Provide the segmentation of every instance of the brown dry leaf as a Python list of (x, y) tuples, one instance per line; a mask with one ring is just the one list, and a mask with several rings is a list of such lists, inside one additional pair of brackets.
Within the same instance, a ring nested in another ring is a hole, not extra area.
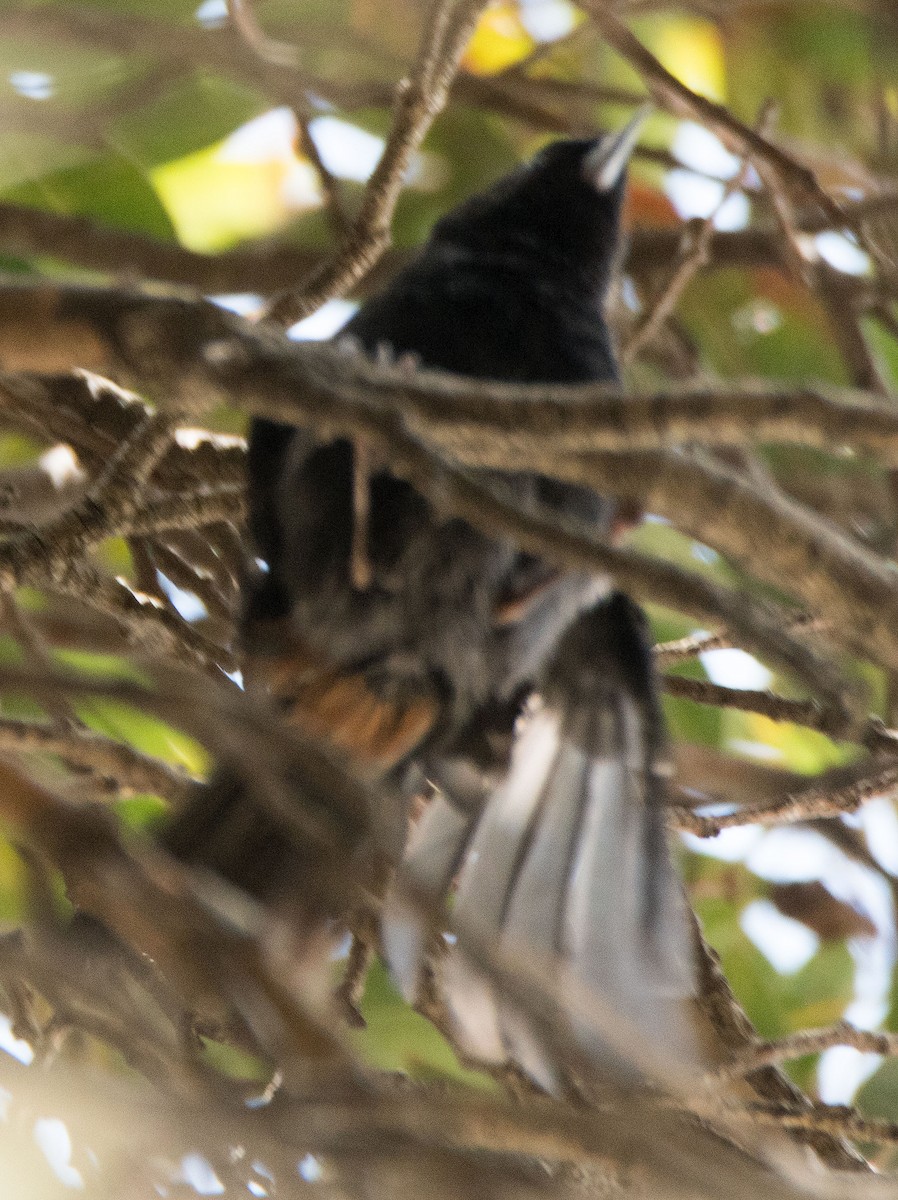
[(876, 926), (868, 916), (849, 904), (834, 897), (822, 883), (815, 881), (774, 885), (771, 892), (771, 900), (780, 913), (806, 925), (824, 941), (836, 941), (851, 937), (871, 938), (877, 934)]

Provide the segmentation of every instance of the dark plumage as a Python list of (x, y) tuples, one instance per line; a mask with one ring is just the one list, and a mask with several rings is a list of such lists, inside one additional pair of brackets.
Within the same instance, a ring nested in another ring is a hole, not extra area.
[[(582, 981), (601, 988), (604, 977), (621, 1003), (654, 994), (650, 979), (661, 978), (663, 992), (688, 990), (690, 975), (678, 900), (666, 856), (656, 770), (662, 734), (639, 614), (623, 596), (607, 600), (608, 581), (558, 569), (460, 521), (440, 519), (418, 493), (345, 439), (324, 444), (305, 431), (256, 420), (251, 429), (249, 467), (252, 555), (265, 564), (246, 579), (242, 632), (247, 679), (270, 689), (291, 722), (345, 751), (361, 773), (411, 786), (425, 771), (446, 793), (424, 820), (402, 876), (440, 896), (461, 869), (459, 910), (475, 909), (491, 929), (570, 960)], [(625, 162), (635, 136), (630, 128), (617, 138), (558, 142), (439, 221), (421, 252), (381, 295), (369, 300), (344, 330), (365, 350), (485, 379), (564, 383), (617, 380), (618, 373), (603, 306), (618, 251)], [(241, 789), (216, 786), (169, 832), (169, 845), (263, 895), (301, 890), (301, 854), (276, 837), (260, 809), (249, 822)], [(530, 474), (494, 476), (527, 505), (546, 505), (605, 534), (612, 527), (613, 505), (592, 493)], [(525, 1058), (524, 1043), (494, 1003), (491, 1035), (474, 1036), (465, 988), (477, 987), (457, 959), (446, 983), (460, 1032), (479, 1054)], [(398, 899), (388, 908), (387, 945), (396, 975), (408, 993), (416, 987), (421, 930)], [(510, 745), (526, 699), (545, 684), (549, 707), (525, 724), (507, 779)], [(596, 962), (621, 937), (635, 958), (622, 976), (617, 965)], [(674, 943), (659, 959), (656, 934), (662, 926)], [(673, 894), (676, 913), (669, 928), (661, 920)], [(367, 489), (367, 515), (360, 519), (359, 482)]]
[[(443, 741), (490, 696), (504, 697), (534, 677), (572, 614), (598, 594), (596, 582), (577, 575), (555, 580), (549, 568), (458, 521), (439, 521), (410, 486), (381, 469), (371, 480), (370, 519), (362, 534), (374, 576), (368, 588), (351, 586), (350, 551), (355, 530), (352, 495), (353, 449), (345, 440), (321, 447), (309, 433), (257, 421), (252, 428), (249, 468), (253, 537), (270, 570), (248, 588), (245, 627), (250, 652), (260, 620), (290, 616), (302, 639), (348, 670), (361, 671), (385, 696), (435, 696), (441, 712), (434, 731)], [(412, 353), (423, 365), (487, 379), (538, 382), (612, 381), (618, 376), (602, 308), (617, 248), (624, 175), (599, 192), (583, 167), (600, 142), (573, 141), (551, 144), (532, 161), (440, 220), (422, 251), (381, 296), (369, 300), (344, 330), (372, 355), (387, 346), (394, 357)], [(518, 496), (564, 510), (603, 531), (608, 526), (612, 507), (591, 493), (528, 475), (506, 478)], [(521, 620), (497, 624), (497, 615), (530, 596)]]

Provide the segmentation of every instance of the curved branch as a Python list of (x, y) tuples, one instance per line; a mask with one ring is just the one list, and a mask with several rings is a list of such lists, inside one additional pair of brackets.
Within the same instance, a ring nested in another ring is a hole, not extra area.
[(871, 1053), (891, 1057), (898, 1056), (898, 1034), (886, 1032), (859, 1029), (844, 1020), (830, 1027), (821, 1029), (803, 1030), (771, 1042), (763, 1042), (741, 1053), (715, 1073), (718, 1079), (734, 1079), (763, 1067), (811, 1054), (818, 1054), (832, 1047), (845, 1046), (853, 1048), (863, 1053)]

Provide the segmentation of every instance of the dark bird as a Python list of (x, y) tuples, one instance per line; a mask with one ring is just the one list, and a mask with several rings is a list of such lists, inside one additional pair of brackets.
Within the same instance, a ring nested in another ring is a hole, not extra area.
[[(691, 992), (692, 974), (679, 890), (669, 865), (659, 796), (663, 738), (642, 614), (605, 579), (561, 569), (467, 523), (437, 515), (422, 496), (351, 440), (322, 441), (309, 431), (255, 419), (249, 446), (250, 557), (257, 563), (244, 584), (241, 638), (247, 684), (268, 690), (292, 725), (342, 752), (361, 776), (392, 783), (409, 797), (427, 779), (442, 791), (419, 826), (400, 878), (441, 897), (459, 877), (458, 911), (517, 943), (566, 960), (584, 984), (602, 989), (646, 1023), (665, 1024), (657, 1006)], [(438, 221), (423, 249), (382, 294), (368, 301), (343, 331), (367, 353), (488, 380), (557, 383), (618, 381), (615, 353), (603, 309), (619, 250), (626, 167), (642, 115), (615, 136), (557, 142)], [(218, 783), (174, 823), (166, 838), (172, 849), (268, 899), (301, 892), (301, 865), (260, 804), (249, 814), (243, 788)], [(493, 1058), (509, 1055), (542, 1074), (520, 1031), (456, 954), (446, 965), (446, 991), (461, 1037), (475, 1053)], [(615, 526), (615, 504), (589, 491), (533, 474), (490, 473), (487, 479), (529, 509), (548, 509), (603, 535)], [(385, 944), (396, 978), (412, 993), (421, 959), (420, 930), (398, 899), (388, 906)]]

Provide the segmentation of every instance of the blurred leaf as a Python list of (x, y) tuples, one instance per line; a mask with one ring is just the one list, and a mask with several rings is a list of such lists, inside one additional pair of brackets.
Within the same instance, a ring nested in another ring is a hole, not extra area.
[(77, 715), (91, 728), (114, 739), (126, 742), (142, 752), (184, 768), (191, 774), (201, 776), (208, 770), (209, 758), (202, 746), (184, 734), (155, 717), (134, 710), (117, 702), (93, 699), (75, 704)]
[(5, 198), (11, 202), (38, 206), (62, 214), (71, 214), (92, 217), (105, 224), (133, 230), (166, 240), (174, 240), (174, 227), (145, 172), (128, 160), (116, 154), (109, 154), (85, 164), (43, 176), (41, 180), (10, 190)]
[(729, 721), (727, 732), (729, 738), (758, 742), (777, 751), (777, 763), (802, 774), (813, 775), (829, 768), (847, 764), (858, 757), (858, 748), (848, 743), (833, 742), (825, 734), (786, 722), (776, 722), (759, 714), (730, 711), (727, 715)]
[(728, 379), (744, 374), (792, 380), (817, 379), (839, 384), (847, 383), (847, 375), (824, 314), (814, 298), (773, 270), (746, 272), (729, 269), (707, 274), (692, 282), (681, 300), (679, 311), (687, 328), (703, 348), (711, 368)]
[(776, 39), (785, 60), (809, 69), (825, 80), (845, 85), (853, 83), (866, 87), (869, 74), (871, 54), (870, 25), (861, 13), (853, 12), (846, 8), (834, 8), (828, 13), (826, 21), (821, 21), (818, 14), (808, 11), (783, 12), (781, 20), (776, 23)]
[[(4, 715), (24, 719), (36, 719), (44, 716), (44, 710), (39, 704), (26, 694), (11, 692), (3, 695), (0, 701), (0, 711)], [(0, 666), (21, 666), (24, 660), (23, 652), (18, 642), (10, 634), (0, 632)]]
[(203, 1037), (202, 1042), (202, 1057), (207, 1064), (228, 1077), (242, 1080), (255, 1081), (264, 1086), (269, 1082), (272, 1069), (256, 1057), (234, 1046)]
[(626, 536), (625, 544), (644, 553), (655, 555), (703, 576), (724, 584), (730, 584), (734, 578), (734, 573), (724, 559), (714, 551), (704, 546), (693, 538), (677, 530), (665, 520), (653, 519), (644, 521)]
[(774, 1038), (785, 1032), (784, 1015), (778, 1002), (782, 979), (767, 959), (742, 930), (738, 922), (738, 907), (723, 900), (699, 901), (696, 908), (706, 938), (720, 956), (722, 967), (732, 989), (762, 1037)]
[(723, 968), (735, 993), (763, 1038), (777, 1038), (801, 1028), (825, 1025), (839, 1020), (853, 997), (854, 962), (844, 943), (825, 944), (800, 970), (788, 975), (778, 973), (738, 924), (738, 911), (734, 905), (722, 900), (699, 901), (697, 908), (706, 937), (720, 955)]
[(789, 1030), (827, 1025), (841, 1019), (847, 1005), (853, 1000), (855, 965), (850, 952), (843, 942), (826, 944), (796, 973), (779, 977), (784, 981), (780, 999)]
[(889, 1057), (858, 1090), (855, 1101), (865, 1116), (894, 1121), (898, 1116), (898, 1060)]
[(662, 643), (681, 639), (697, 632), (696, 624), (694, 620), (657, 605), (651, 603), (644, 606), (649, 619), (652, 639), (654, 643)]
[(822, 1055), (812, 1054), (789, 1060), (781, 1064), (781, 1068), (794, 1084), (809, 1095), (813, 1095), (816, 1089), (817, 1077), (817, 1069)]
[(434, 1027), (405, 1003), (393, 987), (382, 964), (377, 960), (369, 971), (361, 1007), (367, 1029), (350, 1032), (354, 1045), (370, 1064), (383, 1070), (403, 1072), (417, 1079), (450, 1079), (480, 1088), (491, 1088), (495, 1085), (488, 1076), (462, 1066), (448, 1043)]
[[(869, 318), (864, 318), (861, 322), (862, 329), (865, 337), (873, 350), (876, 360), (890, 382), (892, 387), (898, 389), (898, 338), (883, 329), (879, 322)], [(894, 251), (898, 256), (898, 245)], [(893, 305), (893, 312), (897, 311)]]
[(874, 937), (877, 932), (876, 925), (868, 916), (853, 906), (837, 898), (819, 881), (774, 884), (771, 888), (770, 897), (777, 910), (784, 915), (805, 925), (825, 942), (855, 937), (867, 939)]
[(535, 47), (536, 43), (524, 26), (516, 4), (500, 1), (489, 5), (480, 17), (475, 31), (466, 49), (462, 62), (463, 68), (474, 74), (487, 75), (500, 72), (527, 57)]
[(176, 227), (180, 241), (190, 249), (207, 252), (224, 249), (242, 239), (272, 233), (297, 214), (295, 194), (300, 187), (310, 206), (320, 203), (317, 177), (310, 164), (297, 158), (290, 159), (277, 155), (255, 161), (236, 161), (223, 155), (217, 145), (159, 167), (152, 172), (152, 179)]
[[(663, 695), (664, 710), (670, 732), (673, 737), (685, 741), (718, 748), (722, 743), (724, 727), (724, 712), (716, 706), (699, 704), (685, 699)], [(688, 678), (704, 680), (710, 678), (700, 660), (696, 658), (675, 667), (671, 673)]]
[(883, 1027), (888, 1030), (898, 1033), (898, 964), (892, 970), (888, 1000), (889, 1000), (889, 1007), (883, 1022)]
[[(0, 191), (30, 183), (39, 184), (43, 177), (54, 172), (71, 168), (94, 158), (95, 152), (79, 146), (74, 141), (33, 133), (12, 131), (0, 131)], [(51, 202), (51, 194), (42, 188), (40, 193), (44, 206)]]
[(90, 678), (104, 678), (112, 681), (116, 680), (145, 682), (145, 674), (126, 659), (118, 655), (64, 648), (55, 651), (55, 656), (61, 666), (69, 668)]
[(148, 0), (90, 0), (90, 7), (101, 10), (106, 9), (116, 15), (151, 16), (194, 24), (194, 15), (198, 6), (197, 0)]
[(170, 162), (211, 146), (269, 107), (262, 97), (246, 88), (213, 76), (199, 73), (176, 84), (159, 100), (119, 119), (113, 127), (114, 142), (127, 154), (143, 165), (151, 167)]
[(674, 76), (693, 90), (716, 100), (725, 100), (727, 91), (726, 69), (720, 32), (713, 22), (693, 17), (664, 15), (653, 12), (652, 17), (634, 22), (634, 29), (659, 58), (662, 63)]
[(17, 922), (23, 917), (23, 897), (25, 882), (25, 869), (20, 857), (9, 842), (3, 839), (2, 825), (0, 828), (0, 922)]
[(0, 468), (8, 468), (33, 463), (43, 451), (45, 447), (26, 435), (15, 433), (0, 432)]
[[(93, 47), (84, 41), (67, 40), (7, 39), (0, 34), (0, 97), (23, 98), (33, 109), (36, 119), (64, 121), (66, 114), (89, 102), (101, 99), (139, 74), (146, 68), (148, 60), (140, 56), (126, 56), (112, 53), (107, 49)], [(37, 79), (28, 79), (29, 75), (47, 76), (46, 85), (36, 89)]]
[(130, 552), (125, 539), (118, 537), (106, 538), (94, 552), (98, 560), (113, 575), (129, 575), (133, 569), (133, 565)]
[(150, 794), (138, 794), (118, 799), (113, 806), (116, 813), (126, 830), (154, 833), (161, 830), (170, 813), (170, 806), (160, 797)]
[(357, 6), (350, 0), (303, 0), (302, 5), (297, 5), (296, 0), (263, 0), (256, 7), (256, 16), (264, 29), (276, 28), (280, 31), (288, 30), (292, 27), (303, 27), (319, 25), (332, 31), (354, 23), (354, 13)]

